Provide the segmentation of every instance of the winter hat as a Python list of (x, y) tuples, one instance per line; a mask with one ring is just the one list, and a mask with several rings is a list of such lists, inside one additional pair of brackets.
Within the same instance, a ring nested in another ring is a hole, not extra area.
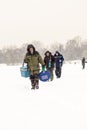
[(35, 47), (31, 44), (30, 43), (27, 47), (27, 51), (29, 51), (30, 47), (31, 49), (32, 47), (35, 52)]
[(46, 51), (45, 54), (45, 56), (48, 52), (51, 56), (51, 52), (50, 51)]
[(56, 51), (57, 54), (60, 52)]

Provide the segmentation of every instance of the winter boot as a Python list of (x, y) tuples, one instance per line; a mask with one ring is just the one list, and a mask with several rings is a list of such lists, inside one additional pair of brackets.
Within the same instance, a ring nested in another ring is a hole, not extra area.
[(35, 80), (35, 88), (38, 89), (39, 89), (39, 80)]
[(30, 89), (35, 89), (35, 85), (34, 80), (31, 80), (31, 84), (32, 88)]

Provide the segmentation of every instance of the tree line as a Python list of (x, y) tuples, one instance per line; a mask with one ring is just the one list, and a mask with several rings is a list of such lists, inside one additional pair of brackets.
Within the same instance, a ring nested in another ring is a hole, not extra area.
[[(87, 40), (82, 40), (81, 37), (76, 37), (74, 38), (69, 40), (64, 44), (66, 45), (61, 44), (57, 42), (56, 42), (51, 45), (50, 45), (49, 49), (48, 47), (43, 45), (42, 43), (38, 41), (34, 41), (31, 43), (29, 44), (33, 44), (38, 52), (43, 56), (41, 57), (44, 57), (44, 53), (48, 50), (52, 52), (52, 54), (54, 54), (56, 50), (63, 54), (64, 58), (66, 61), (71, 60), (81, 60), (83, 56), (84, 57), (87, 58)], [(26, 44), (21, 44), (23, 45), (19, 48), (15, 46), (15, 47), (4, 48), (0, 50), (0, 64), (8, 64), (6, 65), (14, 64), (12, 65), (16, 64), (20, 64), (20, 63), (22, 64), (24, 57), (24, 56), (26, 53), (27, 45), (30, 43), (24, 43)]]

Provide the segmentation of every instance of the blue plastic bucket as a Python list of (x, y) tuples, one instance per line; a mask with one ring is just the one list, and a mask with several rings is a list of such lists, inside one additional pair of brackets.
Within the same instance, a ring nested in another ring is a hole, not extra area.
[(21, 67), (20, 68), (21, 76), (26, 78), (30, 76), (30, 72), (28, 68), (26, 67), (28, 66), (23, 66)]

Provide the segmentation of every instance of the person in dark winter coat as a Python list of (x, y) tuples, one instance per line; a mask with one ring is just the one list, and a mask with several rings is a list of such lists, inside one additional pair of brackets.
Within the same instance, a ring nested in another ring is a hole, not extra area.
[(41, 56), (40, 56), (39, 52), (35, 50), (35, 47), (31, 44), (30, 43), (27, 47), (27, 52), (24, 58), (24, 62), (28, 64), (27, 65), (30, 71), (30, 77), (32, 88), (32, 89), (36, 89), (34, 88), (38, 89), (39, 87), (39, 73), (40, 69), (39, 62), (42, 66), (42, 69), (44, 69), (45, 65), (44, 61), (43, 61)]
[(84, 70), (85, 67), (85, 57), (82, 58), (82, 64)]
[(57, 50), (54, 55), (55, 59), (55, 73), (57, 78), (60, 78), (61, 76), (61, 69), (63, 64), (64, 58), (62, 54), (60, 54)]
[(45, 54), (44, 60), (47, 71), (49, 71), (51, 75), (50, 78), (51, 82), (53, 79), (53, 75), (54, 63), (55, 60), (54, 57), (50, 51), (46, 51)]

